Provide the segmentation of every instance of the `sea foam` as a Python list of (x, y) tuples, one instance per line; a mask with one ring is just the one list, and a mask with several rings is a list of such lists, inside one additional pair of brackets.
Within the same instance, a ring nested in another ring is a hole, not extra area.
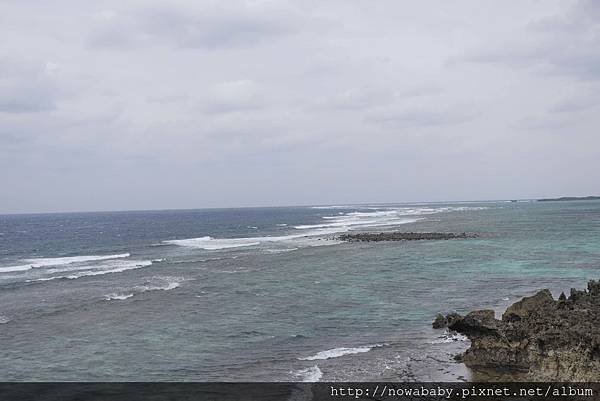
[(76, 256), (71, 257), (51, 258), (40, 258), (26, 259), (23, 261), (30, 263), (32, 267), (36, 268), (38, 267), (53, 266), (94, 261), (107, 260), (114, 259), (127, 258), (131, 255), (128, 253), (122, 253), (124, 254), (102, 255), (98, 255)]
[(302, 382), (318, 382), (322, 378), (323, 374), (317, 365), (304, 369), (298, 371), (294, 374), (297, 378), (298, 376)]
[(345, 347), (330, 349), (325, 351), (321, 351), (316, 354), (312, 356), (297, 359), (301, 360), (311, 361), (316, 360), (325, 360), (340, 357), (346, 355), (364, 353), (368, 352), (374, 348), (383, 346), (383, 344), (375, 344), (375, 345), (356, 347), (349, 348)]
[(258, 246), (264, 243), (283, 242), (292, 241), (307, 237), (311, 237), (332, 234), (340, 230), (328, 229), (330, 230), (313, 230), (309, 232), (279, 236), (269, 236), (238, 238), (215, 238), (208, 236), (194, 238), (175, 240), (168, 240), (163, 242), (167, 244), (210, 250), (216, 250), (232, 248)]
[(119, 273), (152, 265), (152, 261), (144, 260), (132, 260), (127, 261), (108, 263), (98, 265), (86, 266), (83, 270), (79, 268), (75, 274), (53, 276), (27, 280), (27, 282), (38, 281), (49, 281), (59, 279), (67, 279), (71, 280), (91, 276), (96, 276), (114, 273)]
[(429, 343), (434, 344), (440, 344), (457, 342), (461, 342), (468, 341), (468, 338), (460, 333), (452, 332), (445, 330), (445, 332), (435, 340), (434, 340)]
[(16, 272), (27, 271), (36, 268), (41, 268), (58, 266), (82, 263), (94, 261), (110, 260), (115, 259), (127, 258), (131, 255), (128, 253), (122, 253), (124, 254), (102, 255), (75, 256), (71, 257), (47, 258), (42, 258), (22, 259), (27, 264), (16, 265), (12, 266), (0, 267), (0, 273), (11, 272)]
[(16, 265), (18, 266), (14, 266), (0, 267), (0, 273), (26, 271), (32, 269), (32, 265)]
[(298, 233), (279, 236), (262, 236), (239, 238), (216, 238), (209, 236), (194, 238), (167, 240), (161, 243), (165, 245), (172, 245), (209, 250), (217, 250), (235, 248), (260, 246), (265, 243), (282, 242), (291, 242), (296, 243), (304, 241), (304, 246), (327, 245), (333, 245), (336, 241), (311, 241), (316, 238), (358, 229), (366, 229), (370, 227), (390, 227), (413, 223), (425, 218), (424, 216), (444, 212), (483, 209), (479, 207), (431, 207), (427, 206), (419, 207), (371, 207), (365, 208), (350, 206), (319, 206), (312, 209), (358, 209), (362, 211), (340, 212), (333, 216), (320, 216), (325, 221), (314, 224), (303, 224), (294, 226)]
[[(467, 207), (462, 206), (458, 207), (370, 207), (364, 208), (356, 207), (359, 209), (369, 211), (340, 212), (336, 215), (330, 216), (322, 216), (321, 218), (326, 221), (318, 224), (310, 224), (298, 225), (293, 228), (300, 230), (329, 229), (334, 229), (338, 232), (344, 232), (356, 229), (363, 229), (371, 227), (378, 227), (395, 226), (417, 222), (428, 215), (445, 212), (486, 209), (483, 207)], [(344, 208), (340, 206), (328, 207), (329, 209)], [(325, 207), (318, 207), (325, 209)]]
[(115, 292), (105, 295), (105, 300), (125, 300), (142, 293), (153, 291), (169, 291), (180, 287), (181, 283), (186, 280), (182, 277), (162, 276), (155, 276), (149, 279), (145, 285), (140, 285), (129, 289), (123, 290), (120, 292)]
[(107, 300), (125, 300), (134, 296), (134, 294), (133, 293), (127, 294), (120, 294), (112, 293), (105, 296), (106, 301)]

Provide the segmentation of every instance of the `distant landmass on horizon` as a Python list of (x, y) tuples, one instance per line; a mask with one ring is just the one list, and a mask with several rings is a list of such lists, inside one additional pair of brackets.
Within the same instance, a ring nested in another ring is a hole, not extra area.
[(548, 198), (538, 199), (538, 201), (577, 201), (582, 200), (580, 201), (589, 200), (600, 200), (600, 196), (587, 196), (583, 197), (566, 197), (552, 198)]

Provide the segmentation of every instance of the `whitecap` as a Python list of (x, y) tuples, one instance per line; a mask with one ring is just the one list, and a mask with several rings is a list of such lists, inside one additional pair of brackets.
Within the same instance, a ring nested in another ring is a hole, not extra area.
[(182, 283), (185, 279), (183, 277), (157, 276), (151, 279), (147, 285), (143, 285), (134, 287), (134, 291), (135, 290), (139, 292), (156, 291), (169, 291), (180, 287)]
[(14, 266), (0, 267), (0, 273), (11, 272), (17, 272), (31, 270), (33, 266), (29, 265), (16, 265), (18, 266)]
[(67, 279), (71, 280), (89, 276), (95, 276), (115, 273), (119, 273), (130, 270), (146, 267), (151, 265), (152, 261), (137, 261), (134, 260), (125, 262), (84, 267), (88, 270), (78, 270), (75, 274), (65, 275), (53, 276), (27, 280), (27, 282), (38, 281), (49, 281), (59, 279)]
[(58, 266), (84, 263), (94, 261), (110, 260), (115, 259), (127, 258), (131, 255), (128, 253), (122, 253), (124, 254), (102, 255), (92, 255), (54, 258), (39, 258), (23, 259), (22, 261), (28, 264), (15, 265), (13, 266), (0, 267), (0, 273), (11, 272), (16, 272), (27, 271), (36, 268), (41, 268)]
[(293, 248), (274, 249), (265, 249), (266, 252), (275, 254), (280, 253), (285, 253), (289, 252), (300, 249), (295, 247)]
[[(412, 223), (416, 222), (424, 218), (423, 216), (444, 212), (466, 210), (478, 210), (478, 207), (429, 207), (367, 208), (367, 212), (363, 211), (341, 212), (336, 216), (322, 216), (323, 222), (315, 224), (305, 224), (293, 226), (300, 233), (280, 236), (262, 236), (239, 238), (216, 238), (209, 236), (193, 238), (169, 240), (163, 241), (163, 244), (210, 250), (216, 250), (245, 247), (254, 247), (273, 242), (292, 242), (296, 243), (304, 241), (304, 246), (333, 245), (334, 241), (314, 241), (316, 237), (372, 227), (389, 227)], [(317, 208), (343, 208), (356, 209), (356, 207), (330, 206)]]
[(5, 316), (1, 315), (0, 316), (0, 324), (5, 324), (11, 321), (11, 319)]
[(437, 338), (437, 339), (430, 342), (432, 344), (440, 344), (457, 342), (461, 342), (468, 341), (467, 337), (459, 333), (446, 330), (445, 331), (445, 332)]
[(321, 351), (316, 354), (312, 356), (297, 359), (301, 360), (311, 361), (314, 360), (323, 360), (340, 357), (346, 355), (364, 353), (368, 352), (375, 347), (380, 347), (384, 344), (377, 344), (375, 345), (357, 347), (353, 347), (349, 348), (345, 347), (330, 349), (325, 351)]
[(327, 230), (315, 230), (299, 234), (294, 234), (282, 236), (270, 236), (239, 238), (215, 238), (208, 236), (194, 238), (175, 240), (170, 240), (164, 241), (164, 243), (186, 247), (198, 248), (208, 250), (216, 250), (241, 247), (259, 246), (263, 243), (282, 242), (292, 241), (308, 237), (313, 237), (331, 234), (341, 231), (336, 229), (331, 229)]
[[(406, 224), (414, 223), (424, 218), (423, 216), (445, 212), (457, 211), (476, 210), (486, 209), (486, 207), (467, 207), (463, 206), (455, 207), (436, 207), (424, 206), (422, 207), (355, 207), (361, 211), (343, 212), (338, 212), (337, 215), (320, 217), (326, 222), (314, 224), (305, 224), (293, 226), (299, 230), (330, 229), (334, 229), (338, 232), (343, 232), (359, 228), (394, 226)], [(339, 208), (337, 207), (328, 207), (331, 208)]]
[(226, 239), (215, 239), (209, 236), (204, 236), (204, 237), (175, 240), (162, 241), (166, 244), (169, 244), (187, 247), (198, 248), (209, 250), (217, 250), (231, 248), (254, 246), (259, 245), (260, 241), (254, 241), (250, 238)]
[(105, 296), (105, 300), (122, 300), (127, 299), (139, 294), (154, 291), (169, 291), (180, 287), (183, 281), (185, 281), (184, 277), (164, 276), (155, 276), (147, 280), (146, 284), (126, 289), (121, 289), (120, 292), (114, 292)]
[(107, 260), (114, 259), (127, 258), (131, 255), (128, 253), (122, 253), (124, 254), (102, 255), (97, 255), (75, 256), (71, 257), (49, 258), (40, 258), (26, 259), (23, 261), (30, 263), (33, 268), (49, 266), (66, 265), (64, 264), (79, 263), (93, 261)]
[(105, 296), (105, 300), (125, 300), (134, 296), (134, 294), (133, 293), (127, 294), (122, 294), (112, 293)]
[(318, 382), (322, 378), (323, 374), (317, 365), (304, 369), (297, 371), (293, 376), (299, 377), (302, 382)]

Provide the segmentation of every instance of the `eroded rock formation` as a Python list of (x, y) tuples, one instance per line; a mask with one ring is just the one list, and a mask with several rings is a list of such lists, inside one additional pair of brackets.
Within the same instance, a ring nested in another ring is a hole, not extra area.
[(500, 320), (496, 319), (492, 310), (478, 310), (463, 316), (456, 314), (444, 316), (439, 315), (434, 322), (434, 328), (447, 327), (465, 335), (471, 340), (471, 346), (460, 359), (468, 366), (473, 368), (522, 371), (524, 380), (549, 381), (600, 381), (600, 281), (589, 281), (587, 290), (581, 291), (572, 289), (568, 298), (563, 292), (558, 300), (554, 300), (549, 290), (542, 290), (533, 296), (524, 298), (507, 309)]

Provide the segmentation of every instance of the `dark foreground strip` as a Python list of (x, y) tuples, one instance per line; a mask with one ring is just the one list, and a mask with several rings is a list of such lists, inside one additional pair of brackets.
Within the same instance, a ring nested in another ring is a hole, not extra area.
[(313, 400), (317, 401), (368, 400), (546, 400), (600, 400), (600, 383), (412, 383), (342, 383), (170, 383), (70, 383), (0, 383), (0, 401), (34, 400), (45, 401), (98, 401), (175, 400), (179, 401), (196, 400), (212, 400), (217, 401), (228, 400), (292, 401)]

